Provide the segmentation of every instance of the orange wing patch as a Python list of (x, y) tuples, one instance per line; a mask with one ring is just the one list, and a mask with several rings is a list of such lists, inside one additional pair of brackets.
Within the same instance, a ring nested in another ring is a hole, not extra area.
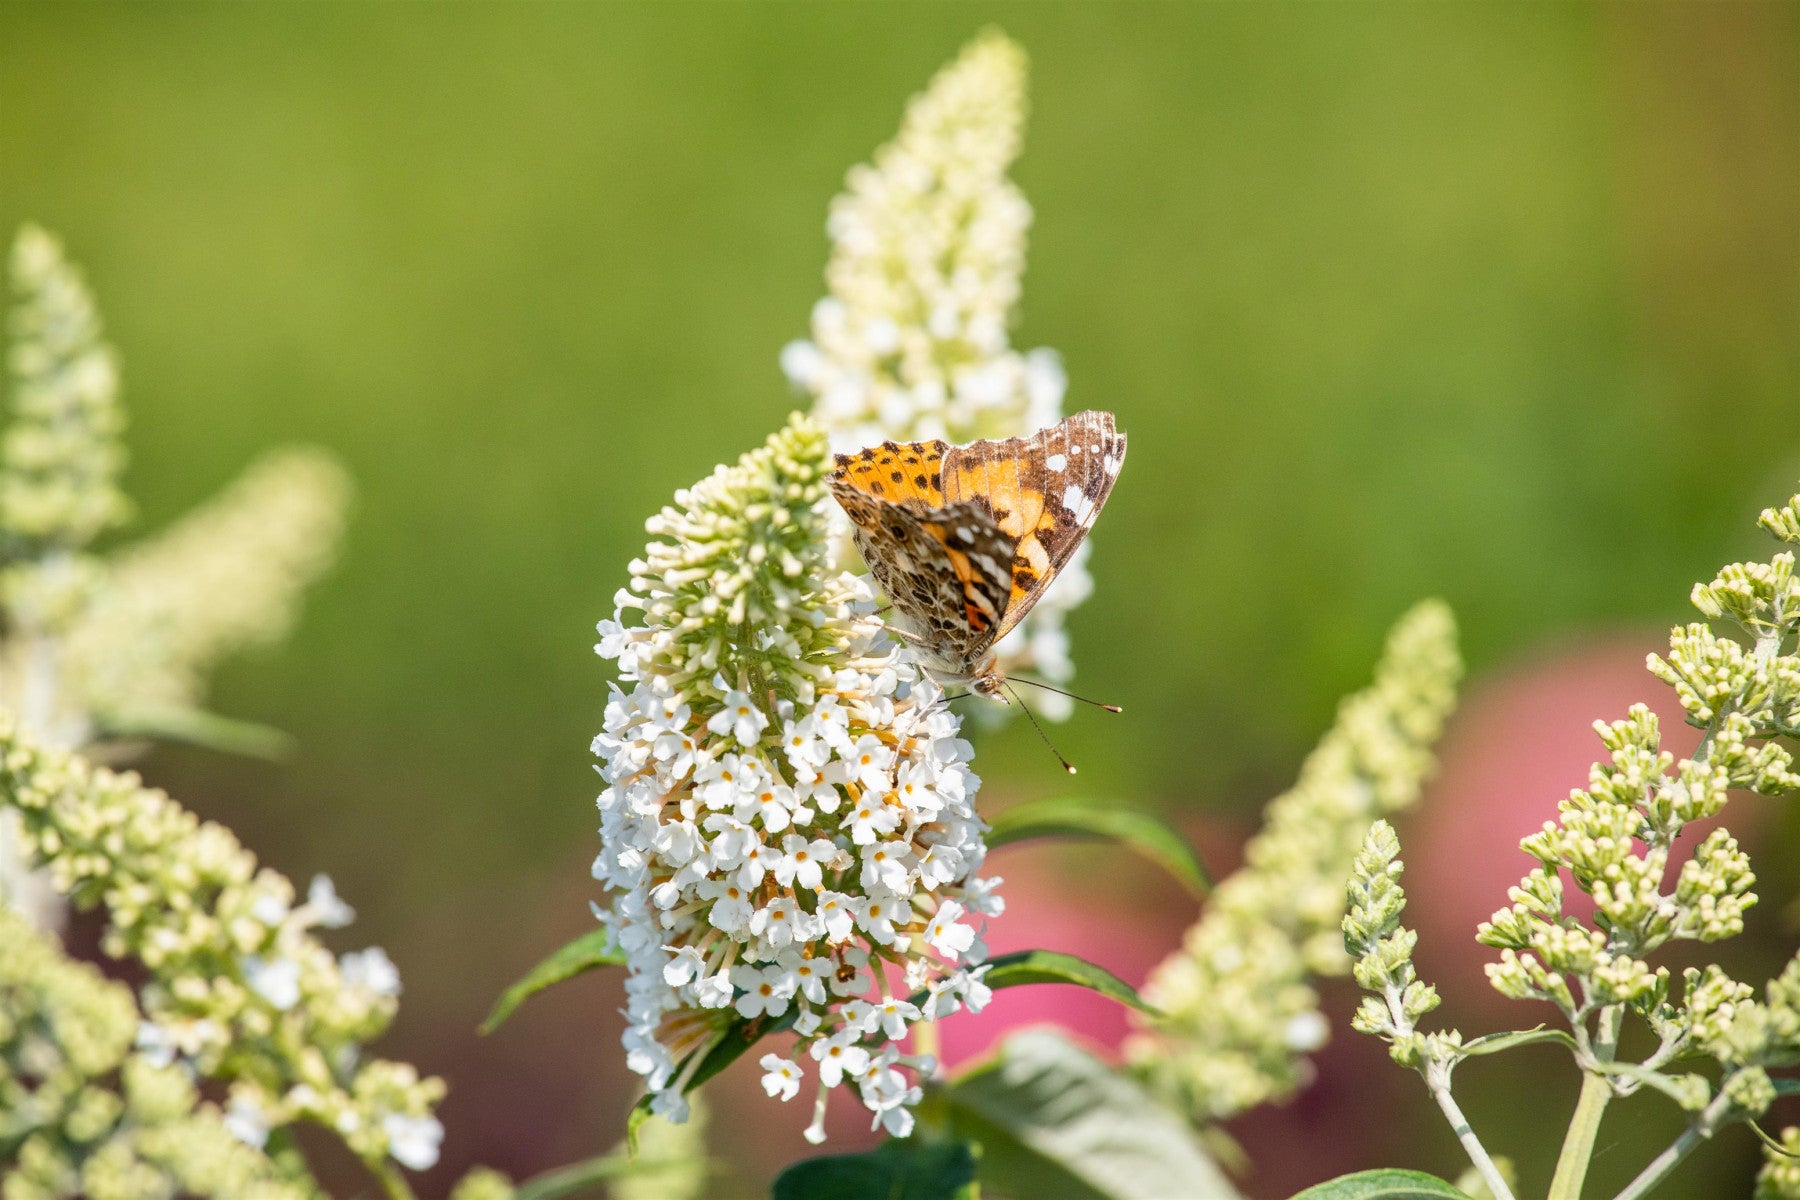
[(942, 507), (946, 501), (941, 479), (942, 463), (948, 448), (943, 441), (900, 443), (889, 441), (852, 455), (836, 454), (832, 477), (882, 501), (902, 505), (916, 512)]

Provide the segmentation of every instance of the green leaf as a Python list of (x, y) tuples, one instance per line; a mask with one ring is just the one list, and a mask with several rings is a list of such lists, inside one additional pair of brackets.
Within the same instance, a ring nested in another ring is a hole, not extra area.
[(1195, 1129), (1164, 1107), (1134, 1080), (1050, 1030), (1030, 1030), (1008, 1037), (993, 1060), (958, 1079), (944, 1091), (952, 1129), (982, 1146), (978, 1175), (983, 1185), (1008, 1196), (1056, 1197), (1060, 1200), (1164, 1200), (1176, 1196), (1204, 1196), (1212, 1200), (1233, 1200), (1237, 1193), (1202, 1147)]
[(966, 1141), (928, 1143), (916, 1138), (889, 1141), (872, 1153), (818, 1157), (793, 1164), (778, 1176), (773, 1187), (773, 1200), (975, 1200), (978, 1149)]
[(1313, 1186), (1296, 1195), (1292, 1200), (1468, 1200), (1467, 1194), (1440, 1178), (1417, 1171), (1394, 1169), (1375, 1169), (1347, 1175)]
[(1571, 1049), (1576, 1049), (1576, 1043), (1568, 1033), (1539, 1026), (1529, 1030), (1497, 1033), (1481, 1036), (1466, 1043), (1460, 1048), (1459, 1055), (1465, 1057), (1493, 1054), (1512, 1049), (1522, 1045), (1554, 1041)]
[(983, 979), (993, 989), (1044, 983), (1067, 984), (1084, 987), (1151, 1015), (1160, 1015), (1156, 1009), (1145, 1002), (1131, 986), (1101, 967), (1070, 954), (1044, 950), (1028, 950), (998, 956), (990, 960), (991, 968)]
[(505, 991), (479, 1030), (484, 1034), (490, 1033), (506, 1020), (525, 999), (546, 988), (597, 967), (623, 965), (625, 955), (613, 945), (608, 930), (597, 928), (573, 940), (546, 958)]
[[(764, 1037), (791, 1028), (799, 1014), (799, 1006), (791, 1006), (786, 1014), (773, 1021), (762, 1018), (749, 1020), (735, 1019), (707, 1046), (695, 1052), (702, 1059), (688, 1077), (682, 1093), (688, 1093), (722, 1072)], [(646, 1095), (635, 1104), (628, 1115), (627, 1130), (627, 1143), (630, 1153), (636, 1154), (638, 1132), (644, 1121), (651, 1117), (651, 1097)], [(691, 1056), (677, 1070), (677, 1078), (688, 1071), (686, 1064), (692, 1062)]]
[(1212, 885), (1191, 846), (1179, 832), (1156, 817), (1121, 805), (1067, 797), (1028, 802), (1008, 809), (994, 819), (987, 839), (990, 850), (1009, 843), (1047, 837), (1083, 837), (1116, 840), (1163, 867), (1196, 897), (1205, 897)]
[(514, 1200), (552, 1200), (592, 1189), (595, 1185), (615, 1180), (680, 1172), (687, 1173), (694, 1171), (694, 1159), (646, 1158), (631, 1159), (622, 1154), (613, 1153), (546, 1171), (519, 1184), (514, 1193)]
[(97, 720), (102, 736), (110, 738), (148, 738), (182, 743), (216, 751), (278, 762), (286, 760), (292, 753), (293, 739), (283, 731), (261, 724), (233, 719), (197, 709), (172, 707), (157, 709), (141, 709), (126, 713), (99, 714)]

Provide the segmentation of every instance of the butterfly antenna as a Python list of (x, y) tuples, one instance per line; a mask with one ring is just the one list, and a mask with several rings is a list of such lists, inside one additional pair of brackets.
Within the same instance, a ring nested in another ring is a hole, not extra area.
[(1122, 707), (1093, 700), (1038, 681), (1022, 678), (1016, 678), (1010, 682), (1025, 684), (1115, 713), (1122, 713)]
[(1023, 701), (1013, 686), (1011, 681), (1007, 681), (1006, 686), (1013, 699), (1025, 713), (1040, 738), (1069, 775), (1077, 774), (1076, 768), (1067, 759), (1063, 757), (1050, 740), (1027, 705)]

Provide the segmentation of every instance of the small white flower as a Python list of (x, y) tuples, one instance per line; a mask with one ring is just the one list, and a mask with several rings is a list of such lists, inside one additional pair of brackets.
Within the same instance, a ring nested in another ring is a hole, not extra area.
[(804, 935), (807, 923), (802, 920), (806, 915), (792, 899), (778, 897), (753, 915), (750, 924), (751, 935), (764, 938), (770, 947), (780, 949), (791, 945), (798, 935)]
[(765, 1072), (761, 1082), (766, 1094), (772, 1097), (778, 1096), (784, 1102), (791, 1099), (797, 1094), (802, 1078), (801, 1070), (797, 1064), (770, 1052), (759, 1061)]
[(889, 1039), (897, 1041), (905, 1036), (910, 1022), (918, 1020), (920, 1016), (920, 1010), (908, 1001), (890, 997), (875, 1008), (875, 1018), (879, 1027)]
[(228, 1132), (239, 1141), (259, 1150), (266, 1146), (271, 1130), (266, 1116), (260, 1107), (242, 1094), (234, 1094), (227, 1103), (222, 1122)]
[(1322, 1014), (1315, 1010), (1309, 1010), (1292, 1016), (1283, 1028), (1284, 1043), (1295, 1053), (1309, 1053), (1319, 1049), (1328, 1041), (1330, 1033), (1329, 1024)]
[(826, 890), (818, 893), (815, 915), (821, 919), (829, 941), (835, 944), (848, 941), (853, 935), (856, 922), (856, 906), (850, 897), (838, 892)]
[(370, 947), (362, 951), (343, 954), (339, 961), (340, 971), (346, 984), (353, 987), (361, 987), (383, 996), (396, 996), (400, 994), (401, 984), (399, 972), (391, 960), (380, 947)]
[(722, 881), (702, 884), (701, 894), (713, 901), (709, 913), (709, 921), (712, 926), (728, 933), (736, 933), (747, 928), (755, 912), (745, 890), (734, 881)]
[(653, 1113), (675, 1124), (685, 1123), (690, 1114), (690, 1107), (684, 1096), (677, 1090), (658, 1090), (652, 1093), (651, 1108)]
[(852, 1032), (847, 1030), (832, 1037), (816, 1041), (809, 1052), (818, 1065), (821, 1081), (828, 1087), (838, 1086), (845, 1075), (857, 1077), (867, 1068), (870, 1056), (867, 1050), (858, 1044), (858, 1037)]
[(879, 1015), (874, 1005), (865, 1000), (858, 999), (849, 1001), (841, 1007), (842, 1027), (845, 1032), (861, 1037), (875, 1032), (879, 1021)]
[(697, 982), (695, 986), (695, 999), (699, 1006), (706, 1009), (718, 1009), (730, 1006), (733, 1002), (735, 991), (729, 973), (725, 971), (720, 971)]
[(893, 751), (875, 734), (865, 734), (858, 738), (844, 758), (850, 770), (852, 781), (878, 795), (892, 787)]
[(857, 912), (857, 924), (873, 939), (883, 945), (891, 945), (896, 939), (896, 923), (904, 925), (912, 920), (912, 911), (906, 899), (895, 893), (887, 892), (874, 892), (863, 901)]
[(150, 1065), (161, 1068), (169, 1066), (175, 1059), (178, 1051), (176, 1040), (169, 1030), (149, 1020), (140, 1020), (134, 1042), (135, 1046)]
[(862, 851), (862, 865), (860, 878), (864, 888), (870, 891), (898, 892), (905, 888), (909, 877), (912, 858), (904, 842), (876, 842), (865, 846)]
[(326, 928), (341, 928), (353, 923), (355, 916), (354, 910), (338, 896), (330, 876), (323, 874), (316, 874), (309, 883), (306, 905), (315, 923)]
[(780, 833), (792, 824), (796, 805), (793, 790), (782, 783), (768, 780), (757, 791), (741, 795), (735, 811), (737, 818), (743, 821), (760, 820), (762, 829), (771, 834)]
[(796, 886), (810, 890), (816, 890), (822, 887), (822, 871), (836, 856), (837, 848), (831, 841), (821, 838), (809, 840), (799, 834), (789, 834), (782, 842), (782, 856), (772, 869), (777, 882), (786, 887)]
[(382, 1127), (389, 1140), (389, 1154), (395, 1161), (412, 1170), (419, 1171), (427, 1170), (437, 1163), (444, 1132), (441, 1122), (430, 1116), (411, 1116), (391, 1113), (382, 1117)]
[(785, 1013), (795, 989), (795, 983), (790, 973), (778, 965), (760, 969), (745, 964), (732, 968), (731, 981), (741, 992), (734, 1005), (740, 1016), (750, 1019), (763, 1015), (777, 1017)]
[(826, 979), (832, 974), (830, 960), (807, 957), (795, 950), (788, 950), (778, 961), (792, 976), (796, 983), (796, 992), (811, 1004), (822, 1005), (827, 1003)]
[(663, 969), (663, 979), (668, 986), (678, 988), (701, 975), (706, 969), (705, 959), (698, 947), (689, 945), (677, 947), (664, 947), (672, 952), (672, 956)]
[(925, 936), (928, 945), (947, 960), (956, 961), (969, 951), (975, 940), (976, 931), (968, 926), (957, 923), (957, 918), (964, 911), (962, 905), (953, 900), (945, 900), (927, 926)]
[(286, 958), (267, 960), (253, 956), (244, 960), (243, 967), (246, 981), (253, 991), (278, 1010), (285, 1011), (293, 1008), (300, 1000), (300, 965)]
[(882, 837), (893, 833), (900, 824), (900, 814), (897, 809), (884, 803), (877, 795), (866, 792), (846, 823), (851, 831), (853, 842), (858, 845), (868, 845)]
[(286, 918), (290, 910), (287, 900), (272, 891), (264, 891), (256, 896), (251, 905), (251, 915), (259, 922), (271, 928), (279, 926)]
[(751, 747), (756, 745), (762, 731), (768, 726), (768, 718), (758, 709), (747, 695), (733, 689), (725, 694), (724, 705), (707, 723), (707, 729), (721, 736), (730, 735), (742, 746)]
[(799, 722), (788, 722), (784, 731), (782, 744), (784, 752), (790, 764), (797, 768), (804, 768), (815, 773), (830, 760), (831, 747), (820, 734), (819, 723), (811, 716)]

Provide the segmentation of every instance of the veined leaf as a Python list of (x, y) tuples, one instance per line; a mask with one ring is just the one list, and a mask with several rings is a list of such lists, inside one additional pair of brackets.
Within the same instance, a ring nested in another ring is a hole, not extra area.
[(1541, 1025), (1530, 1030), (1502, 1032), (1478, 1037), (1464, 1044), (1458, 1053), (1464, 1057), (1481, 1056), (1500, 1052), (1524, 1045), (1545, 1042), (1555, 1042), (1574, 1049), (1576, 1045), (1573, 1038), (1565, 1031), (1549, 1029)]
[(1059, 983), (1084, 987), (1151, 1015), (1157, 1015), (1157, 1010), (1144, 1001), (1133, 987), (1103, 968), (1070, 954), (1045, 950), (1028, 950), (998, 956), (990, 960), (991, 968), (984, 978), (989, 987), (995, 989), (1042, 983)]
[(1396, 1169), (1375, 1169), (1343, 1176), (1314, 1186), (1296, 1195), (1292, 1200), (1468, 1200), (1467, 1194), (1440, 1178), (1416, 1171)]
[(978, 1149), (965, 1141), (926, 1143), (917, 1135), (910, 1139), (890, 1141), (868, 1154), (826, 1156), (799, 1161), (786, 1169), (775, 1179), (773, 1200), (975, 1200)]
[(979, 1180), (1004, 1195), (1067, 1200), (1164, 1200), (1176, 1196), (1204, 1196), (1211, 1200), (1233, 1200), (1238, 1194), (1202, 1147), (1195, 1130), (1156, 1101), (1138, 1083), (1052, 1031), (1029, 1030), (1007, 1038), (993, 1061), (973, 1070), (945, 1089), (952, 1128), (982, 1145)]
[(596, 967), (623, 965), (625, 955), (613, 945), (608, 930), (597, 928), (568, 943), (538, 964), (522, 978), (506, 990), (480, 1028), (482, 1033), (491, 1033), (528, 997), (548, 987)]
[(1204, 897), (1212, 886), (1191, 846), (1178, 831), (1154, 816), (1120, 805), (1066, 797), (1034, 801), (1012, 807), (994, 818), (988, 837), (989, 848), (1042, 837), (1083, 837), (1116, 840), (1163, 867), (1197, 897)]

